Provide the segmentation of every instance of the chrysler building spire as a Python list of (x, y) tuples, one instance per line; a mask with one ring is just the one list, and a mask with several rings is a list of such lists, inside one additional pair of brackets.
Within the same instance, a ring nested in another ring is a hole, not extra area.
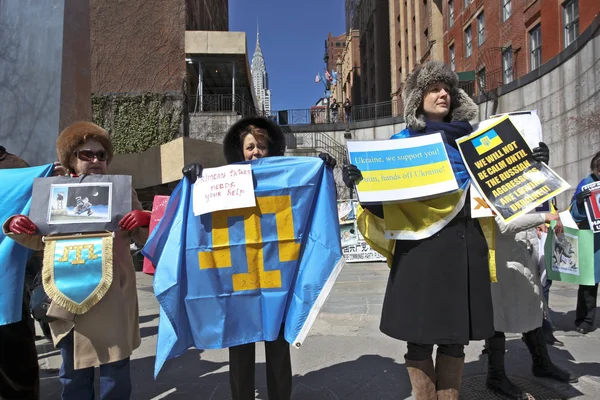
[(271, 109), (271, 94), (268, 83), (268, 75), (266, 71), (266, 67), (265, 62), (260, 45), (260, 39), (258, 21), (257, 22), (257, 33), (256, 46), (251, 65), (251, 71), (254, 87), (260, 110), (265, 112), (266, 116), (270, 115)]

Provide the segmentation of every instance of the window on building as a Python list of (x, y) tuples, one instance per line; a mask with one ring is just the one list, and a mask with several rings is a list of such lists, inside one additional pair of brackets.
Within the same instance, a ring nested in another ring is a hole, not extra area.
[(455, 1), (451, 0), (448, 3), (448, 7), (449, 13), (448, 11), (449, 19), (449, 27), (452, 27), (454, 23), (454, 2)]
[(337, 47), (341, 47), (341, 42), (336, 42), (335, 45)]
[(450, 63), (450, 67), (452, 71), (455, 71), (455, 47), (453, 43), (449, 48), (449, 55)]
[(465, 57), (467, 58), (471, 56), (472, 52), (472, 29), (470, 25), (465, 31)]
[(566, 47), (574, 41), (578, 35), (579, 22), (578, 7), (578, 0), (570, 0), (563, 5), (563, 14), (564, 36), (564, 47)]
[(428, 48), (429, 46), (429, 42), (428, 29), (425, 29), (424, 33), (425, 43), (425, 47)]
[(485, 66), (478, 71), (477, 75), (479, 90), (480, 94), (481, 93), (486, 91), (486, 73)]
[(482, 12), (478, 15), (477, 19), (478, 33), (478, 46), (481, 46), (485, 40), (485, 32), (484, 13)]
[(474, 0), (464, 0), (463, 4), (463, 8), (467, 8), (471, 3), (473, 3)]
[(510, 83), (513, 79), (513, 75), (512, 52), (512, 47), (509, 47), (504, 50), (502, 54), (503, 79), (503, 83), (506, 84)]
[(502, 20), (503, 22), (509, 19), (511, 15), (512, 11), (512, 7), (511, 0), (502, 0)]
[(541, 65), (542, 60), (541, 55), (541, 25), (538, 25), (529, 32), (530, 44), (530, 70), (538, 69)]

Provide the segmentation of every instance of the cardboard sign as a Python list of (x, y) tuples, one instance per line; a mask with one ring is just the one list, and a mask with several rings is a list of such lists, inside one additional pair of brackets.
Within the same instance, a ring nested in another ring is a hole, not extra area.
[(434, 196), (439, 194), (458, 190), (458, 186), (449, 160), (441, 134), (435, 133), (414, 138), (378, 141), (351, 141), (347, 143), (350, 162), (358, 167), (362, 173), (364, 179), (356, 185), (357, 192), (360, 202), (378, 202), (407, 200)]
[(588, 220), (590, 228), (594, 233), (600, 233), (600, 182), (593, 182), (593, 183), (583, 186), (581, 190), (589, 189), (591, 193), (590, 197), (585, 200), (585, 207)]
[[(152, 233), (156, 226), (164, 215), (170, 196), (165, 196), (157, 195), (154, 197), (149, 228), (149, 233)], [(155, 272), (155, 267), (150, 260), (144, 257), (143, 266), (143, 272), (152, 276)]]
[(531, 211), (546, 201), (568, 189), (569, 185), (545, 164), (536, 162), (533, 158), (531, 150), (508, 116), (499, 119), (495, 124), (480, 129), (468, 136), (457, 140), (461, 155), (474, 184), (485, 198), (493, 211), (507, 224), (511, 221)]
[(195, 182), (193, 190), (193, 213), (197, 216), (217, 211), (252, 207), (256, 206), (256, 202), (251, 168), (251, 164), (233, 164), (221, 167), (204, 169), (200, 178)]

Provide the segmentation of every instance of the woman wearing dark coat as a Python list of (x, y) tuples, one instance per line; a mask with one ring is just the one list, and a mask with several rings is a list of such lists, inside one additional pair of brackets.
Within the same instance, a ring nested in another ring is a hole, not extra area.
[[(408, 349), (405, 360), (416, 399), (458, 399), (464, 361), (464, 347), (469, 341), (486, 339), (494, 334), (487, 242), (478, 221), (471, 218), (468, 193), (469, 182), (466, 170), (459, 156), (455, 140), (472, 132), (469, 122), (477, 116), (477, 106), (458, 86), (458, 77), (444, 63), (432, 61), (415, 70), (407, 79), (403, 95), (407, 128), (391, 139), (399, 139), (441, 132), (461, 191), (444, 196), (449, 201), (448, 212), (436, 222), (414, 234), (397, 233), (394, 246), (388, 259), (391, 269), (383, 306), (380, 328), (382, 332), (391, 337), (408, 342)], [(423, 215), (411, 215), (406, 208), (402, 219), (417, 224), (423, 221), (430, 221), (436, 199), (411, 201), (415, 208), (428, 209)], [(355, 165), (344, 167), (344, 181), (350, 186), (361, 181), (362, 175)], [(387, 205), (363, 205), (369, 218), (383, 218)], [(438, 346), (435, 367), (432, 356), (434, 343)], [(366, 238), (370, 232), (363, 232)], [(408, 207), (405, 202), (401, 207)]]

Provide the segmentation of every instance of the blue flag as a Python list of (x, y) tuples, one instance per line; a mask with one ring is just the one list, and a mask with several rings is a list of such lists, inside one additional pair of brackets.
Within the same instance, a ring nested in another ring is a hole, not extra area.
[[(21, 321), (22, 315), (22, 308), (25, 272), (27, 260), (32, 252), (6, 236), (0, 230), (0, 326)], [(28, 214), (31, 202), (33, 182), (35, 178), (48, 176), (52, 170), (52, 164), (28, 168), (0, 169), (0, 181), (3, 185), (0, 203), (0, 225), (10, 217), (17, 214)]]
[(201, 349), (223, 348), (265, 340), (272, 341), (277, 338), (283, 325), (285, 339), (296, 347), (300, 346), (315, 319), (344, 263), (341, 249), (333, 173), (316, 157), (270, 157), (251, 162), (255, 187), (256, 207), (223, 211), (197, 216), (192, 213), (192, 184), (184, 178), (173, 192), (162, 219), (148, 240), (143, 252), (156, 266), (154, 290), (160, 305), (160, 316), (155, 371), (156, 377), (166, 360), (179, 356), (192, 346)]

